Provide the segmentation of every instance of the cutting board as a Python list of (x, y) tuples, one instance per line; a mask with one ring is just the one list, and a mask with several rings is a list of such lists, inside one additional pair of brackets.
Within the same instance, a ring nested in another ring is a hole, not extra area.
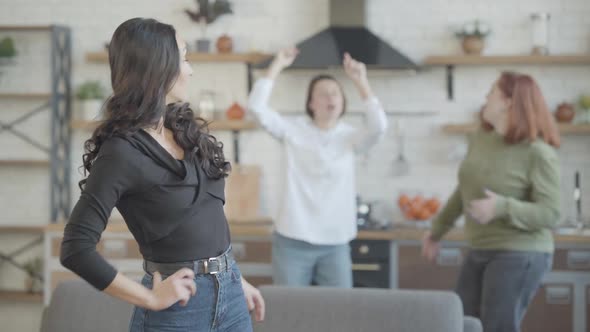
[(225, 197), (226, 195), (225, 213), (229, 221), (235, 223), (243, 223), (254, 222), (260, 219), (260, 195), (261, 167), (254, 165), (232, 165), (232, 171), (226, 180)]

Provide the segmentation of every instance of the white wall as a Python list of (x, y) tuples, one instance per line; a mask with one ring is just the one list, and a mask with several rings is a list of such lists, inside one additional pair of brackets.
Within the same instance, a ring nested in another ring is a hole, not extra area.
[[(455, 186), (457, 162), (448, 160), (448, 153), (464, 139), (443, 135), (440, 131), (441, 123), (471, 121), (474, 112), (483, 102), (488, 89), (502, 69), (512, 69), (532, 74), (540, 83), (552, 110), (560, 101), (574, 101), (581, 92), (590, 93), (590, 66), (561, 67), (509, 66), (503, 67), (458, 67), (456, 71), (455, 101), (446, 100), (445, 73), (442, 68), (429, 69), (412, 76), (387, 72), (371, 72), (370, 76), (376, 92), (388, 111), (431, 111), (434, 115), (422, 117), (401, 117), (407, 127), (407, 151), (412, 173), (398, 179), (389, 175), (396, 148), (392, 130), (385, 140), (370, 152), (366, 168), (359, 158), (358, 180), (361, 194), (368, 199), (382, 199), (393, 203), (399, 189), (417, 189), (446, 197)], [(449, 27), (478, 17), (490, 23), (494, 31), (488, 42), (487, 54), (527, 53), (530, 48), (529, 16), (534, 10), (551, 12), (551, 52), (556, 53), (590, 53), (590, 2), (586, 0), (424, 0), (411, 3), (399, 0), (368, 0), (368, 25), (377, 34), (419, 63), (428, 55), (456, 53), (461, 50)], [(199, 29), (181, 11), (195, 5), (193, 0), (104, 0), (99, 2), (84, 0), (0, 0), (0, 24), (63, 24), (72, 27), (74, 51), (74, 86), (87, 79), (99, 79), (108, 85), (109, 75), (106, 64), (87, 64), (84, 59), (85, 52), (101, 50), (118, 24), (126, 19), (138, 16), (151, 17), (174, 24), (180, 34), (191, 43), (199, 36)], [(234, 37), (239, 51), (257, 50), (269, 52), (298, 41), (325, 27), (328, 22), (328, 0), (275, 1), (267, 0), (235, 0), (234, 5), (235, 15), (224, 17), (210, 28), (209, 33), (214, 38), (225, 31)], [(49, 190), (47, 174), (43, 169), (1, 168), (0, 173), (0, 224), (45, 224), (49, 217)], [(45, 91), (49, 84), (48, 41), (44, 33), (10, 33), (16, 40), (19, 54), (17, 67), (1, 68), (0, 91)], [(219, 92), (217, 103), (224, 108), (234, 99), (244, 103), (246, 98), (245, 68), (237, 64), (194, 64), (195, 75), (192, 85), (192, 100), (196, 102), (200, 89), (210, 89)], [(242, 162), (264, 165), (265, 212), (276, 204), (281, 156), (277, 144), (262, 131), (242, 134)], [(565, 137), (561, 153), (563, 164), (564, 211), (569, 215), (571, 208), (569, 201), (574, 170), (581, 169), (586, 189), (590, 183), (590, 137)], [(307, 81), (313, 72), (284, 73), (277, 84), (273, 105), (279, 110), (302, 110)], [(0, 303), (0, 320), (8, 331), (33, 331), (37, 329), (38, 320), (22, 319), (40, 311), (37, 305), (21, 305), (17, 311), (9, 303)], [(43, 154), (3, 132), (0, 141), (0, 158), (44, 158)], [(9, 121), (39, 103), (34, 101), (0, 101), (0, 121)], [(0, 266), (0, 287), (21, 287), (22, 275), (5, 264)], [(18, 128), (32, 132), (41, 140), (49, 140), (47, 114)], [(90, 133), (76, 131), (73, 148), (73, 171), (81, 164), (82, 142)], [(334, 74), (343, 78), (352, 110), (360, 108), (359, 98), (340, 72)], [(9, 252), (19, 241), (6, 241), (7, 235), (0, 235), (0, 250)], [(221, 133), (220, 138), (230, 146), (230, 136)], [(79, 177), (73, 177), (74, 199), (79, 193), (75, 184)], [(584, 203), (586, 214), (590, 213), (588, 194)], [(361, 117), (350, 116), (347, 120), (359, 124)]]

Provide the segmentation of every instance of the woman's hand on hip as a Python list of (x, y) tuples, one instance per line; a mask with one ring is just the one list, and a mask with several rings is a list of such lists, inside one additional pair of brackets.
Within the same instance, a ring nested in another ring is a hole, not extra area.
[(162, 281), (162, 276), (157, 271), (153, 275), (152, 297), (148, 305), (148, 309), (157, 311), (165, 309), (178, 302), (184, 307), (190, 299), (190, 297), (196, 295), (197, 289), (194, 280), (195, 275), (193, 271), (187, 268), (183, 268)]
[(469, 204), (467, 211), (470, 216), (477, 222), (483, 225), (487, 224), (491, 222), (495, 216), (496, 204), (498, 195), (491, 191), (486, 189), (485, 192), (486, 198), (481, 199), (477, 200), (472, 200)]

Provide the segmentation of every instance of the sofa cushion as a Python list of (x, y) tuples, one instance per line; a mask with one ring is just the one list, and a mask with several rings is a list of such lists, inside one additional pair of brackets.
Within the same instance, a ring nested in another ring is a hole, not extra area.
[(260, 288), (266, 302), (267, 313), (265, 322), (254, 324), (256, 332), (327, 331), (374, 331), (417, 332), (452, 332), (463, 331), (464, 327), (462, 305), (457, 295), (451, 292), (396, 290), (359, 288), (346, 290), (333, 288), (312, 287), (304, 288), (295, 288), (272, 286), (264, 286)]
[(123, 301), (119, 300), (97, 290), (84, 281), (77, 280), (63, 282), (57, 286), (52, 295), (51, 302), (44, 312), (41, 327), (41, 332), (108, 332), (128, 331), (133, 306)]

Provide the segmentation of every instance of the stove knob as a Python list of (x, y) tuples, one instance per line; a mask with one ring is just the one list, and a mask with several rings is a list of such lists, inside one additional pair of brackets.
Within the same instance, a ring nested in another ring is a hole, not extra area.
[(359, 248), (359, 253), (364, 255), (368, 254), (370, 250), (369, 251), (369, 246), (367, 245), (361, 245)]

